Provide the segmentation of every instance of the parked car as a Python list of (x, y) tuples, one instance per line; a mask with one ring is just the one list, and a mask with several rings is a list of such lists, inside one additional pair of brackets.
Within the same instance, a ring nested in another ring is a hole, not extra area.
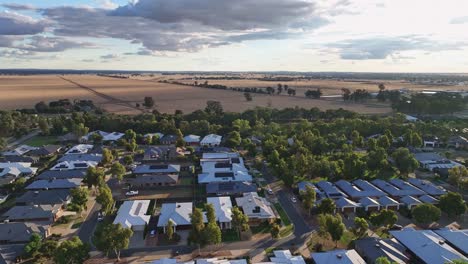
[(394, 224), (391, 228), (390, 226), (390, 230), (402, 230), (403, 228), (403, 226), (396, 224)]
[(297, 201), (296, 197), (292, 196), (291, 199), (292, 202), (294, 203), (298, 202)]
[(268, 194), (272, 195), (273, 193), (272, 189), (270, 188), (267, 189)]
[(102, 213), (100, 212), (98, 212), (98, 219), (97, 217), (98, 222), (100, 222), (104, 220), (104, 217)]
[(127, 193), (126, 191), (126, 196), (135, 196), (139, 194), (139, 191), (128, 191)]

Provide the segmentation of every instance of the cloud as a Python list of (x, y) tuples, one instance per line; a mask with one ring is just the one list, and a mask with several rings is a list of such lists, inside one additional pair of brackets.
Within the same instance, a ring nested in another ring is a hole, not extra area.
[(4, 36), (0, 35), (0, 47), (11, 47), (15, 41), (21, 39), (20, 37), (14, 36)]
[(32, 10), (36, 10), (36, 7), (32, 5), (26, 4), (8, 3), (4, 4), (2, 4), (2, 6), (11, 10), (19, 11)]
[(95, 46), (94, 44), (87, 42), (76, 41), (64, 38), (58, 37), (49, 37), (38, 35), (28, 38), (23, 44), (11, 46), (15, 48), (27, 51), (42, 52), (59, 52), (64, 51), (68, 49), (81, 48), (94, 48)]
[(97, 0), (97, 1), (100, 6), (101, 7), (105, 9), (114, 9), (118, 7), (118, 5), (114, 3), (110, 0)]
[(66, 6), (41, 9), (40, 13), (49, 21), (53, 21), (52, 32), (58, 36), (63, 36), (124, 39), (133, 44), (140, 44), (143, 48), (135, 55), (152, 55), (165, 52), (195, 52), (205, 48), (216, 47), (249, 40), (268, 39), (283, 39), (296, 36), (323, 26), (329, 23), (327, 16), (310, 0), (174, 0), (168, 1), (158, 0), (154, 1), (140, 0), (112, 10), (107, 10), (103, 8), (77, 7)]
[(460, 17), (454, 18), (449, 22), (452, 24), (461, 24), (468, 23), (468, 16), (463, 16), (465, 17)]
[(95, 61), (92, 59), (84, 59), (80, 60), (83, 62), (90, 63)]
[(245, 30), (257, 28), (281, 27), (315, 16), (317, 8), (315, 3), (311, 1), (301, 0), (201, 0), (141, 0), (134, 4), (129, 4), (118, 8), (110, 14), (121, 16), (144, 17), (162, 23), (196, 23), (205, 26), (222, 30)]
[(102, 59), (108, 60), (113, 59), (119, 59), (119, 56), (116, 54), (109, 54), (105, 55), (99, 57)]
[(449, 43), (442, 43), (422, 36), (410, 35), (412, 36), (390, 37), (378, 37), (346, 40), (336, 43), (328, 43), (327, 46), (338, 51), (341, 59), (348, 60), (374, 60), (385, 59), (390, 56), (398, 55), (402, 51), (414, 51), (418, 50), (425, 51), (435, 51), (458, 50), (463, 47), (468, 45), (468, 43), (463, 42)]
[(0, 13), (0, 35), (31, 35), (43, 32), (47, 25), (46, 21), (42, 20), (36, 20), (29, 17), (17, 13), (5, 11)]

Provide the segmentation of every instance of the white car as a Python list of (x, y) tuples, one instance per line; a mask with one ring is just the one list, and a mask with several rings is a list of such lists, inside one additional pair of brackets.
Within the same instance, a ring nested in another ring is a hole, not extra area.
[(298, 202), (297, 201), (296, 197), (292, 196), (291, 199), (292, 202), (294, 203)]
[(273, 190), (270, 188), (267, 189), (268, 194), (272, 195), (273, 194)]
[(139, 194), (139, 191), (128, 191), (127, 193), (126, 191), (126, 196), (135, 196)]
[(104, 217), (102, 213), (100, 212), (98, 212), (98, 219), (97, 217), (98, 222), (100, 222), (104, 220)]

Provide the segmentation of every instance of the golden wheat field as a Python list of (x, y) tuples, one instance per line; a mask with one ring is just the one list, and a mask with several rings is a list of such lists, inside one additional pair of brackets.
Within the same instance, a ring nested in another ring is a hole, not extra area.
[[(124, 114), (136, 114), (148, 110), (135, 108), (136, 103), (142, 103), (145, 96), (152, 96), (156, 104), (154, 108), (161, 112), (172, 113), (176, 110), (181, 110), (186, 113), (204, 108), (208, 100), (220, 101), (226, 111), (243, 111), (257, 106), (279, 108), (293, 107), (297, 106), (307, 108), (317, 107), (323, 110), (341, 108), (362, 113), (373, 114), (385, 114), (391, 112), (389, 105), (372, 101), (366, 104), (343, 102), (340, 98), (315, 100), (304, 98), (304, 92), (308, 89), (322, 88), (324, 95), (340, 95), (341, 88), (377, 90), (378, 81), (347, 81), (321, 80), (280, 82), (296, 89), (297, 95), (293, 97), (285, 95), (276, 96), (253, 94), (253, 101), (247, 102), (241, 92), (211, 89), (157, 82), (161, 80), (175, 80), (186, 83), (194, 83), (191, 79), (183, 75), (164, 75), (138, 76), (125, 79), (88, 75), (34, 75), (30, 76), (0, 76), (0, 109), (12, 109), (33, 107), (39, 101), (47, 102), (63, 98), (74, 99), (91, 99), (98, 105), (109, 112)], [(261, 81), (250, 79), (240, 80), (207, 80), (212, 84), (222, 84), (232, 87), (276, 87), (277, 82)], [(442, 88), (417, 85), (395, 81), (384, 82), (388, 89), (398, 89), (402, 88), (419, 89)]]

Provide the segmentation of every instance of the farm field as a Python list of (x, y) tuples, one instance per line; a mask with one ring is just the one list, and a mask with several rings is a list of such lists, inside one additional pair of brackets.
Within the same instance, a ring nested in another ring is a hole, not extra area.
[[(176, 110), (181, 110), (186, 113), (204, 108), (208, 100), (220, 101), (226, 111), (238, 112), (258, 106), (275, 108), (298, 107), (310, 108), (317, 107), (323, 110), (341, 108), (366, 114), (386, 114), (391, 112), (389, 105), (371, 100), (365, 104), (358, 104), (350, 102), (344, 102), (339, 98), (331, 98), (316, 100), (304, 98), (304, 92), (308, 89), (321, 88), (324, 95), (341, 95), (341, 88), (347, 88), (354, 90), (359, 88), (377, 92), (377, 85), (379, 81), (365, 81), (308, 80), (281, 82), (296, 90), (297, 96), (291, 97), (286, 95), (274, 96), (253, 94), (253, 101), (247, 102), (241, 92), (211, 89), (157, 82), (161, 80), (174, 80), (189, 83), (194, 83), (187, 75), (155, 75), (150, 76), (138, 76), (125, 79), (107, 77), (92, 75), (43, 75), (21, 76), (0, 76), (0, 109), (32, 108), (38, 101), (48, 101), (66, 98), (73, 100), (78, 99), (88, 99), (93, 100), (95, 104), (112, 113), (125, 114), (137, 114), (148, 110), (136, 107), (137, 103), (141, 104), (145, 96), (150, 96), (154, 98), (156, 104), (155, 109), (161, 112), (172, 113)], [(252, 79), (230, 80), (207, 80), (211, 84), (222, 84), (232, 87), (275, 87), (280, 82), (260, 81)], [(439, 89), (448, 87), (433, 87), (411, 84), (399, 81), (384, 82), (388, 89), (408, 88), (413, 89)], [(197, 82), (204, 82), (203, 79)]]

